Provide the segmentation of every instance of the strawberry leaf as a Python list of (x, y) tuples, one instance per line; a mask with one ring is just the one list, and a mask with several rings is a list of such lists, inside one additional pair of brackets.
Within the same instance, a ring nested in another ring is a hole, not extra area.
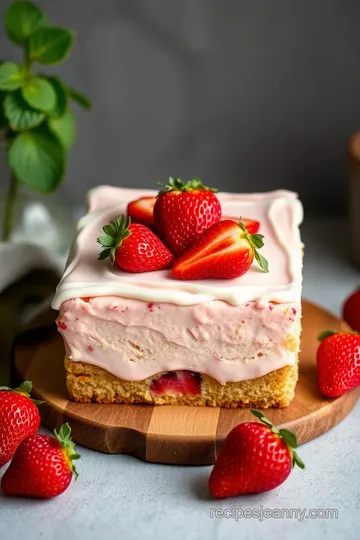
[(17, 388), (13, 390), (16, 392), (18, 392), (31, 395), (30, 394), (32, 390), (32, 382), (30, 381), (25, 381)]
[(0, 387), (0, 391), (9, 391), (21, 394), (29, 398), (34, 404), (39, 405), (40, 405), (46, 402), (45, 401), (33, 399), (30, 394), (32, 390), (32, 382), (30, 381), (24, 381), (20, 386), (14, 389), (10, 388), (11, 387), (2, 386)]
[(261, 234), (249, 234), (240, 216), (239, 222), (239, 226), (243, 232), (244, 236), (248, 241), (254, 250), (254, 256), (260, 267), (267, 273), (269, 270), (268, 266), (268, 262), (265, 257), (256, 251), (264, 246), (263, 238), (265, 237)]
[(101, 252), (100, 253), (98, 259), (99, 260), (103, 260), (110, 256), (111, 249), (109, 248), (110, 249), (105, 249)]
[(176, 177), (169, 177), (168, 184), (157, 183), (158, 187), (159, 186), (164, 188), (159, 192), (158, 196), (168, 192), (174, 191), (189, 192), (197, 190), (215, 192), (219, 191), (218, 190), (209, 186), (204, 185), (200, 179), (196, 176), (186, 183), (180, 178)]
[(130, 217), (126, 217), (122, 215), (115, 221), (111, 221), (110, 224), (103, 226), (103, 230), (106, 234), (106, 236), (101, 236), (97, 238), (97, 242), (105, 249), (99, 254), (98, 260), (103, 260), (109, 256), (112, 266), (115, 262), (115, 257), (116, 249), (120, 247), (124, 239), (128, 237), (131, 233), (129, 228), (131, 221)]
[(103, 227), (103, 231), (108, 235), (111, 236), (115, 235), (116, 232), (114, 226), (110, 224), (111, 225), (106, 225)]
[(273, 428), (274, 428), (274, 426), (272, 422), (267, 418), (265, 417), (263, 413), (257, 410), (253, 409), (251, 409), (251, 413), (259, 419), (263, 423), (267, 425), (268, 427)]
[(250, 236), (251, 242), (254, 247), (259, 249), (263, 247), (264, 246), (264, 242), (263, 241), (264, 235), (260, 234), (253, 234), (251, 235)]
[(263, 413), (257, 410), (253, 409), (251, 409), (250, 412), (256, 417), (261, 420), (264, 418), (265, 420), (266, 418), (263, 414)]
[(268, 263), (267, 259), (260, 254), (256, 249), (254, 255), (254, 256), (260, 267), (267, 273), (269, 272)]
[(102, 236), (98, 238), (98, 243), (105, 247), (111, 247), (113, 246), (114, 238), (110, 236)]
[(329, 330), (325, 330), (318, 335), (318, 339), (320, 342), (333, 335), (337, 333), (336, 331)]
[(297, 448), (298, 446), (297, 438), (295, 434), (285, 429), (281, 429), (280, 432), (279, 432), (286, 444), (292, 448)]
[(272, 422), (263, 415), (263, 413), (257, 410), (251, 409), (251, 413), (269, 427), (273, 433), (281, 437), (284, 442), (288, 448), (291, 454), (292, 458), (292, 466), (298, 465), (302, 469), (306, 468), (302, 460), (297, 454), (294, 449), (298, 447), (297, 438), (295, 434), (286, 429), (282, 429), (278, 430), (278, 428), (272, 424)]
[(305, 469), (305, 465), (304, 463), (295, 451), (292, 451), (293, 461), (293, 468), (296, 464), (299, 468), (304, 469)]
[(3, 386), (0, 387), (0, 390), (5, 390), (23, 394), (29, 397), (32, 390), (32, 382), (30, 381), (25, 381), (18, 387), (13, 389), (9, 387)]
[(75, 444), (72, 440), (71, 435), (71, 428), (69, 424), (65, 422), (60, 428), (58, 432), (55, 428), (54, 433), (55, 438), (61, 446), (65, 453), (69, 461), (69, 465), (72, 473), (74, 474), (76, 479), (78, 477), (78, 473), (75, 466), (72, 461), (80, 458), (80, 456), (75, 450)]

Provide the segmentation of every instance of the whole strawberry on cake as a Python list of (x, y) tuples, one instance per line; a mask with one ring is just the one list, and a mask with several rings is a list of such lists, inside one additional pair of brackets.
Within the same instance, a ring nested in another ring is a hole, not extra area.
[(286, 407), (292, 401), (297, 380), (301, 325), (302, 247), (299, 229), (302, 218), (302, 206), (295, 193), (283, 191), (253, 194), (218, 193), (195, 177), (187, 183), (172, 177), (160, 192), (101, 186), (89, 191), (87, 214), (80, 220), (66, 270), (59, 284), (52, 304), (59, 312), (57, 324), (65, 342), (65, 367), (70, 398), (78, 402), (121, 403), (137, 403), (234, 407)]

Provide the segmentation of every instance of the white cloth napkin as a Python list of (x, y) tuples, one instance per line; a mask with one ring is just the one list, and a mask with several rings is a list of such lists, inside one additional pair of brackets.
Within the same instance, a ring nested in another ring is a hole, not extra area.
[(60, 272), (64, 265), (64, 258), (44, 249), (40, 245), (25, 243), (10, 243), (0, 242), (0, 294), (9, 286), (33, 270), (54, 270)]

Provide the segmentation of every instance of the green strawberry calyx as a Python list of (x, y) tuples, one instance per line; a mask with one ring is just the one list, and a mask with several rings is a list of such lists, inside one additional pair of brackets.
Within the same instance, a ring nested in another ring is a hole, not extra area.
[(31, 396), (32, 386), (32, 382), (30, 381), (23, 381), (19, 387), (13, 389), (9, 387), (4, 386), (0, 386), (0, 391), (8, 391), (20, 394), (30, 399), (34, 404), (39, 405), (45, 403), (44, 401), (40, 400), (33, 399)]
[(55, 440), (56, 439), (60, 445), (69, 465), (71, 471), (75, 476), (76, 479), (78, 477), (78, 473), (74, 464), (73, 461), (74, 460), (80, 459), (80, 455), (75, 451), (75, 444), (71, 438), (71, 428), (69, 424), (65, 422), (60, 428), (58, 432), (55, 428), (54, 431)]
[(285, 429), (279, 429), (273, 425), (271, 421), (264, 416), (262, 412), (251, 408), (251, 413), (267, 426), (268, 426), (273, 433), (282, 439), (287, 446), (291, 454), (292, 458), (292, 468), (296, 465), (303, 469), (305, 468), (305, 464), (298, 455), (295, 450), (298, 446), (297, 438), (295, 434)]
[(257, 262), (264, 272), (269, 273), (269, 267), (267, 259), (258, 252), (258, 249), (261, 249), (264, 245), (263, 239), (265, 235), (259, 234), (250, 234), (247, 230), (240, 216), (239, 225), (246, 239), (254, 249), (254, 256)]
[(158, 183), (157, 185), (163, 188), (159, 193), (158, 196), (162, 195), (169, 192), (176, 191), (182, 192), (201, 191), (208, 191), (216, 193), (218, 190), (209, 186), (204, 185), (198, 177), (194, 176), (192, 179), (185, 183), (181, 178), (175, 177), (170, 177), (167, 184)]
[(360, 335), (359, 332), (353, 331), (348, 331), (342, 330), (344, 331), (325, 330), (318, 335), (318, 341), (320, 341), (321, 342), (330, 337), (339, 334), (343, 334)]
[(332, 330), (326, 330), (322, 332), (318, 335), (318, 340), (321, 342), (325, 340), (327, 338), (334, 335), (339, 332), (337, 332)]
[(102, 227), (105, 236), (101, 236), (97, 238), (97, 242), (101, 245), (103, 249), (99, 255), (98, 260), (103, 260), (109, 257), (112, 265), (114, 266), (116, 249), (122, 245), (123, 240), (131, 235), (129, 228), (131, 224), (131, 219), (122, 215), (119, 218)]

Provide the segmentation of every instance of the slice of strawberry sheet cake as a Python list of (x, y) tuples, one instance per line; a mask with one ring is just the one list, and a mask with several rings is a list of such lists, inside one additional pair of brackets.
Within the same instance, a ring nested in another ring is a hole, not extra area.
[(301, 327), (301, 298), (303, 249), (299, 229), (303, 215), (302, 206), (296, 194), (285, 190), (252, 194), (218, 193), (195, 178), (186, 183), (171, 177), (160, 192), (104, 186), (97, 187), (88, 193), (88, 213), (80, 220), (64, 274), (57, 288), (52, 307), (60, 312), (56, 323), (65, 343), (65, 366), (68, 391), (71, 399), (78, 402), (121, 403), (132, 404), (136, 403), (260, 408), (288, 406), (293, 398), (298, 375), (298, 357)]

